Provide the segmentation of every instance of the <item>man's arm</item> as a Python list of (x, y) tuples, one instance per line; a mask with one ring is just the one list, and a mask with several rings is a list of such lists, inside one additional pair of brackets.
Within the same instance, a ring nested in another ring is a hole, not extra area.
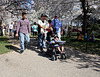
[(46, 28), (49, 29), (50, 27), (49, 23), (47, 22)]
[(50, 44), (55, 44), (55, 41), (51, 41)]
[(31, 38), (31, 31), (30, 22), (28, 22), (28, 29), (29, 35)]
[(28, 32), (31, 33), (31, 29), (29, 21), (28, 24)]
[(18, 34), (20, 26), (20, 20), (17, 25), (16, 32), (16, 37), (18, 37)]
[(41, 28), (45, 29), (42, 27), (43, 26), (39, 24), (40, 28)]
[(39, 19), (38, 23), (39, 27), (44, 29), (46, 28), (42, 27), (41, 22)]

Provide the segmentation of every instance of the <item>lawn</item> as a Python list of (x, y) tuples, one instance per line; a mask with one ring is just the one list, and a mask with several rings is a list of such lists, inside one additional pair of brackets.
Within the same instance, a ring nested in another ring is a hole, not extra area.
[(0, 54), (2, 54), (12, 51), (5, 47), (8, 45), (9, 45), (11, 44), (6, 41), (8, 40), (6, 36), (5, 37), (1, 37), (0, 35)]
[(100, 55), (100, 42), (96, 43), (98, 42), (91, 42), (77, 41), (73, 41), (71, 40), (76, 38), (77, 37), (73, 36), (69, 38), (68, 37), (62, 38), (65, 42), (66, 40), (66, 46), (69, 47), (73, 48), (77, 50), (79, 50), (85, 53), (92, 54)]

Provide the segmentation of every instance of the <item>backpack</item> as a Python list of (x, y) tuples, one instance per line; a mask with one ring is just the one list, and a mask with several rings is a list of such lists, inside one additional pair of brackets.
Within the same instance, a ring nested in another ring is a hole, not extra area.
[[(54, 28), (53, 31), (55, 34), (56, 32), (56, 28)], [(56, 25), (55, 20), (54, 21), (54, 27)]]

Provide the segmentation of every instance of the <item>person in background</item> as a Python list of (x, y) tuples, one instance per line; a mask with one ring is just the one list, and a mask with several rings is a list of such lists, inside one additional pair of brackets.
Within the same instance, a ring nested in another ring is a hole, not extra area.
[(78, 40), (83, 41), (84, 41), (84, 34), (83, 36), (81, 31), (78, 38)]
[(77, 37), (76, 40), (79, 40), (79, 37), (80, 33), (77, 33)]
[(13, 34), (13, 22), (11, 22), (11, 24), (9, 26), (9, 36), (12, 36)]
[(6, 27), (6, 33), (9, 34), (9, 24), (7, 24)]
[(63, 31), (62, 30), (61, 35), (63, 36), (63, 40), (65, 37), (65, 33), (66, 35), (65, 30), (64, 28)]
[(17, 25), (16, 33), (16, 37), (18, 37), (19, 35), (20, 39), (20, 46), (21, 50), (20, 48), (20, 53), (23, 53), (26, 48), (28, 43), (30, 42), (31, 30), (30, 23), (28, 19), (26, 17), (26, 13), (24, 11), (22, 14), (22, 19), (20, 20), (19, 21)]
[(14, 34), (14, 40), (15, 38), (16, 32), (17, 24), (17, 23), (16, 20), (13, 26)]
[(84, 39), (86, 41), (88, 41), (88, 37), (86, 32), (85, 34)]
[(35, 21), (33, 27), (32, 25), (33, 37), (38, 34), (36, 33), (38, 32), (37, 29), (38, 27), (36, 23)]
[(58, 18), (58, 16), (55, 16), (55, 17), (51, 24), (53, 28), (54, 32), (56, 32), (58, 37), (59, 37), (59, 41), (61, 41), (61, 32), (63, 31), (63, 27), (62, 23)]
[(65, 35), (67, 35), (67, 27), (65, 27)]
[(2, 26), (0, 24), (0, 36), (2, 36)]
[(5, 24), (3, 24), (3, 30), (2, 28), (3, 36), (5, 36), (5, 32), (6, 28)]
[(51, 20), (47, 21), (49, 22), (49, 29), (47, 35), (47, 41), (51, 42), (50, 41), (50, 37), (52, 34), (53, 29), (51, 25), (52, 20), (51, 22)]
[(95, 35), (92, 36), (92, 41), (95, 42)]

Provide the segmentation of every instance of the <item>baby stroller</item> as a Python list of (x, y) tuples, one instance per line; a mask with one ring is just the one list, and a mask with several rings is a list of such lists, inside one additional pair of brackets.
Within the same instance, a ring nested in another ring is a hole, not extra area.
[(67, 56), (66, 55), (64, 52), (62, 53), (59, 52), (56, 48), (58, 45), (61, 46), (65, 44), (67, 42), (65, 41), (61, 41), (59, 42), (58, 42), (54, 44), (53, 43), (51, 44), (47, 43), (47, 50), (46, 54), (49, 56), (52, 61), (54, 61), (58, 59), (58, 55), (60, 58), (61, 59), (66, 59)]

